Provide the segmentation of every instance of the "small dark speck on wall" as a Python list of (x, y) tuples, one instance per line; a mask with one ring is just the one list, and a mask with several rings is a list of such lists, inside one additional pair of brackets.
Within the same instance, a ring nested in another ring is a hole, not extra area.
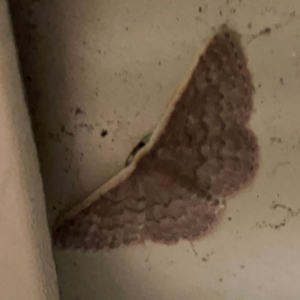
[(105, 137), (108, 133), (109, 132), (105, 129), (104, 128), (101, 132), (101, 137)]
[(200, 14), (202, 11), (202, 7), (200, 5), (199, 10)]
[(71, 137), (74, 137), (75, 136), (74, 133), (70, 132), (65, 132), (65, 134)]
[(77, 107), (75, 111), (75, 114), (76, 116), (80, 114), (84, 114), (83, 110), (81, 108)]
[(260, 31), (260, 35), (269, 34), (271, 33), (271, 28), (269, 27), (267, 27), (261, 30)]

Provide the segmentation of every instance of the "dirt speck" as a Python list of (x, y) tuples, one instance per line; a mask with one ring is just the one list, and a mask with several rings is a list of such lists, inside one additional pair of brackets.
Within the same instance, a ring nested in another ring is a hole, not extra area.
[(61, 138), (60, 138), (59, 134), (51, 132), (48, 132), (48, 135), (50, 139), (56, 142), (61, 142)]
[(270, 34), (272, 30), (271, 29), (270, 27), (265, 27), (264, 29), (260, 30), (259, 35), (266, 35)]
[(241, 265), (240, 268), (242, 271), (245, 267), (245, 265)]
[(191, 247), (195, 257), (199, 256), (198, 255), (198, 254), (195, 248), (193, 243), (191, 242), (190, 241)]
[(65, 132), (65, 134), (71, 137), (74, 137), (75, 136), (74, 133), (70, 132)]
[(279, 230), (283, 227), (293, 218), (298, 216), (300, 212), (300, 209), (294, 210), (290, 207), (286, 206), (285, 204), (277, 203), (274, 201), (273, 200), (271, 207), (270, 207), (272, 210), (281, 209), (284, 211), (285, 211), (285, 215), (281, 222), (279, 222), (276, 224), (270, 223), (266, 223), (268, 222), (264, 221), (261, 223), (256, 222), (256, 226), (261, 229), (261, 228), (265, 228), (268, 227), (272, 229)]
[(218, 282), (219, 281), (221, 284), (223, 282), (223, 278), (219, 278)]
[(272, 136), (274, 137), (270, 137), (271, 144), (272, 143), (281, 143), (282, 141), (283, 140), (279, 137)]
[(101, 131), (101, 137), (103, 137), (107, 136), (108, 132), (108, 130), (104, 129)]
[(76, 115), (84, 114), (83, 110), (81, 108), (77, 107), (75, 111), (75, 115), (78, 116)]
[(250, 31), (252, 28), (252, 23), (251, 22), (249, 23), (248, 24), (247, 26)]

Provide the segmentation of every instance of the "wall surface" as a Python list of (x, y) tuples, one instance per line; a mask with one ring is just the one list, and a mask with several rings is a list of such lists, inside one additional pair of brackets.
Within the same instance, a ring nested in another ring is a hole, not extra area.
[(38, 162), (36, 149), (34, 145), (27, 108), (24, 100), (16, 54), (6, 1), (0, 1), (0, 100), (0, 138), (1, 142), (0, 151), (0, 189), (1, 193), (0, 214), (0, 298), (10, 300), (58, 300), (58, 291), (50, 238), (46, 217), (45, 202)]
[(10, 0), (20, 55), (41, 162), (47, 200), (48, 216), (51, 225), (60, 211), (82, 199), (123, 168), (127, 155), (142, 137), (153, 130), (173, 93), (186, 80), (195, 58), (203, 49), (219, 25), (227, 23), (242, 35), (242, 40), (252, 74), (256, 91), (254, 100), (255, 110), (251, 120), (251, 126), (257, 135), (261, 151), (261, 158), (258, 176), (251, 186), (229, 201), (225, 215), (213, 232), (195, 243), (181, 242), (175, 246), (166, 246), (149, 243), (139, 246), (123, 247), (117, 250), (86, 254), (72, 251), (55, 251), (62, 300), (127, 299), (163, 300), (178, 299), (248, 300), (257, 299), (300, 299), (300, 248), (299, 231), (300, 187), (299, 183), (300, 167), (299, 77), (300, 73), (300, 3), (296, 0), (211, 1), (151, 0), (89, 0), (83, 1), (54, 0), (50, 1)]

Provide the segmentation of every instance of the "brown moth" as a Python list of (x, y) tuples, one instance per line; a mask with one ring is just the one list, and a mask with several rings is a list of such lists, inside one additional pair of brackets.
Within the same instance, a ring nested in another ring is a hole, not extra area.
[(246, 59), (243, 53), (239, 36), (223, 25), (213, 38), (199, 59), (188, 81), (172, 101), (165, 116), (144, 147), (138, 150), (127, 167), (66, 214), (60, 218), (53, 230), (54, 244), (63, 249), (69, 248), (87, 250), (94, 250), (117, 247), (147, 240), (159, 241), (165, 243), (174, 243), (181, 239), (194, 239), (202, 236), (211, 228), (224, 209), (223, 199), (239, 190), (253, 178), (258, 165), (258, 146), (255, 136), (248, 126), (253, 104), (252, 98), (254, 90)]

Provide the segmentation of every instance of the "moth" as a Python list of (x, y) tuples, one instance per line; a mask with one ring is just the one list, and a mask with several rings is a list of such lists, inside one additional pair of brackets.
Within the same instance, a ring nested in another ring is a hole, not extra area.
[(243, 52), (239, 35), (224, 24), (213, 37), (198, 60), (190, 76), (171, 101), (164, 117), (150, 137), (133, 151), (127, 167), (59, 219), (53, 230), (54, 244), (63, 249), (99, 250), (105, 248), (113, 248), (149, 240), (165, 243), (175, 243), (182, 239), (192, 240), (202, 236), (211, 229), (220, 216), (225, 207), (223, 199), (234, 194), (247, 184), (254, 176), (258, 167), (258, 159), (259, 149), (256, 137), (248, 125), (253, 107), (253, 97), (254, 89), (246, 58)]

